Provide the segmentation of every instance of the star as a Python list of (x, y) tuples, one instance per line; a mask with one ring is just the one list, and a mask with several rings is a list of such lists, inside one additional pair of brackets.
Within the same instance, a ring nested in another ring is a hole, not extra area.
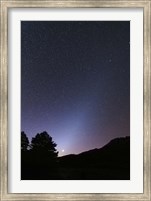
[[(27, 133), (30, 140), (35, 134), (45, 130), (51, 135), (58, 148), (60, 155), (80, 153), (85, 150), (89, 150), (103, 145), (115, 137), (129, 135), (130, 125), (129, 119), (130, 115), (130, 50), (129, 46), (130, 38), (130, 22), (126, 21), (33, 21), (22, 21), (21, 24), (21, 114), (21, 129)], [(120, 123), (119, 119), (126, 119)]]

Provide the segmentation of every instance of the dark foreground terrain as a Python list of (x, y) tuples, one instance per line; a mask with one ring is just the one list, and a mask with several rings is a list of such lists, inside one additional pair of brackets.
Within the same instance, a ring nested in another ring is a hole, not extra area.
[(124, 138), (118, 138), (114, 139), (107, 144), (103, 147), (99, 149), (95, 149), (75, 155), (67, 155), (62, 157), (58, 157), (56, 162), (47, 160), (46, 157), (44, 158), (40, 155), (36, 156), (32, 156), (27, 153), (22, 155), (21, 170), (21, 179), (24, 180), (83, 180), (130, 180), (130, 137), (126, 137)]

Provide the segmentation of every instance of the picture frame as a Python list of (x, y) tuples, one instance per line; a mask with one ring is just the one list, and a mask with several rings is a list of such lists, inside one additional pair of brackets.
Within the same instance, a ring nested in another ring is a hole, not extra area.
[[(151, 145), (150, 141), (151, 121), (151, 112), (150, 104), (151, 100), (150, 93), (151, 89), (150, 88), (151, 79), (150, 68), (150, 52), (151, 42), (150, 37), (151, 33), (150, 29), (151, 21), (151, 1), (147, 0), (135, 1), (131, 0), (123, 1), (125, 0), (101, 1), (78, 0), (74, 1), (53, 1), (55, 0), (49, 1), (34, 1), (6, 0), (2, 0), (1, 3), (1, 63), (0, 74), (1, 84), (0, 94), (1, 116), (0, 121), (1, 155), (1, 200), (67, 200), (128, 200), (144, 200), (149, 201), (151, 197), (151, 177), (150, 173), (151, 165), (150, 157), (151, 159), (150, 149)], [(8, 94), (8, 51), (9, 53), (8, 44), (8, 12), (9, 8), (49, 8), (47, 7), (56, 8), (101, 8), (143, 8), (144, 20), (144, 45), (144, 50), (143, 83), (143, 125), (143, 136), (144, 144), (143, 163), (144, 169), (143, 173), (144, 183), (144, 192), (142, 193), (115, 194), (101, 193), (76, 193), (72, 194), (68, 193), (45, 193), (23, 194), (9, 193), (8, 190), (9, 181), (8, 178), (8, 161), (9, 157), (8, 146), (8, 123), (9, 119), (8, 112), (8, 103), (9, 99)]]

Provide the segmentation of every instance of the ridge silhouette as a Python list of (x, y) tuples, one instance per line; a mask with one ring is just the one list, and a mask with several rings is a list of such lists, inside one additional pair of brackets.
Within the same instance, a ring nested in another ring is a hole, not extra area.
[[(22, 169), (21, 179), (26, 180), (32, 179), (35, 180), (41, 179), (48, 180), (106, 180), (130, 180), (130, 137), (128, 136), (126, 137), (116, 138), (112, 140), (103, 147), (90, 150), (83, 152), (79, 154), (71, 154), (63, 156), (57, 158), (55, 162), (50, 160), (48, 156), (45, 158), (43, 155), (43, 159), (39, 159), (39, 163), (36, 163), (36, 165), (32, 166), (32, 158), (29, 153), (26, 159), (22, 157), (22, 165), (21, 169)], [(26, 161), (26, 166), (24, 162)]]

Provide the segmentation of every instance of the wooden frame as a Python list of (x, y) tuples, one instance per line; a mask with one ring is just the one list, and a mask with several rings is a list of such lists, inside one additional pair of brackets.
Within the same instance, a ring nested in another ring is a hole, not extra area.
[[(150, 173), (151, 165), (151, 154), (150, 150), (151, 144), (150, 140), (151, 134), (151, 106), (150, 108), (151, 97), (150, 95), (151, 91), (150, 87), (151, 81), (150, 56), (151, 39), (150, 37), (151, 33), (150, 29), (151, 21), (151, 0), (115, 0), (111, 1), (99, 0), (67, 0), (58, 0), (30, 1), (22, 0), (24, 1), (16, 0), (1, 0), (1, 51), (0, 49), (1, 55), (0, 80), (1, 80), (0, 89), (0, 111), (1, 116), (0, 119), (1, 157), (1, 174), (0, 178), (1, 182), (1, 200), (41, 200), (78, 200), (143, 200), (151, 200), (151, 177)], [(7, 144), (8, 126), (8, 71), (7, 66), (8, 62), (7, 58), (8, 52), (8, 42), (7, 37), (8, 33), (7, 20), (8, 9), (12, 7), (52, 7), (92, 7), (99, 7), (138, 8), (143, 8), (144, 12), (144, 89), (143, 87), (144, 93), (144, 192), (141, 194), (10, 194), (7, 192), (8, 184), (8, 178), (7, 174), (8, 164), (8, 148)]]

